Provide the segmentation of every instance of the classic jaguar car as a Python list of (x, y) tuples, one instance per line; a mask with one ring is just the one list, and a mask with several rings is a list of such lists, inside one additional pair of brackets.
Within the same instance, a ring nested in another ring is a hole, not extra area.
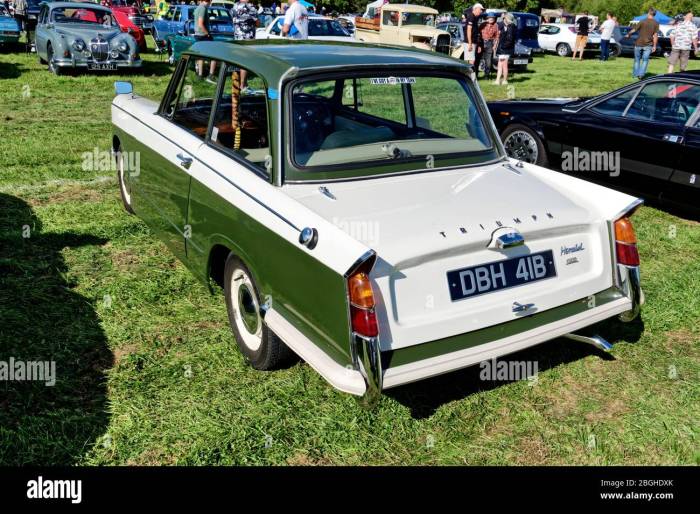
[[(490, 102), (489, 109), (508, 153), (511, 157), (575, 175), (580, 178), (609, 185), (618, 189), (633, 192), (683, 210), (700, 212), (700, 176), (698, 169), (700, 146), (700, 71), (655, 76), (600, 96), (589, 98), (515, 100)], [(576, 156), (596, 158), (596, 162), (586, 166), (570, 166)], [(618, 165), (616, 169), (596, 164), (602, 158), (612, 157)]]
[[(222, 286), (234, 339), (251, 366), (263, 370), (279, 367), (295, 352), (338, 389), (374, 401), (382, 390), (461, 368), (562, 336), (609, 348), (603, 337), (578, 331), (606, 318), (634, 319), (640, 308), (639, 258), (630, 214), (642, 203), (637, 198), (507, 157), (468, 64), (434, 52), (368, 45), (359, 54), (354, 44), (280, 40), (231, 43), (197, 42), (182, 55), (163, 98), (155, 101), (137, 95), (129, 82), (117, 82), (112, 108), (113, 146), (124, 208), (140, 216), (198, 278), (215, 290)], [(201, 78), (214, 62), (219, 83)], [(130, 167), (132, 152), (140, 152), (140, 167)], [(437, 92), (450, 109), (434, 102)]]
[(57, 75), (67, 70), (85, 69), (91, 70), (139, 69), (142, 64), (136, 40), (129, 33), (123, 33), (109, 8), (84, 2), (52, 2), (42, 4), (36, 31), (36, 49), (39, 61), (43, 64), (48, 64), (48, 69)]

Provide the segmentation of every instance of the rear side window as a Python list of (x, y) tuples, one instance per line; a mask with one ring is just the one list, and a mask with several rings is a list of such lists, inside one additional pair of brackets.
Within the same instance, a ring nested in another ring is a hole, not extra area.
[(266, 88), (262, 78), (251, 72), (228, 64), (224, 73), (224, 82), (216, 107), (210, 141), (216, 147), (246, 161), (263, 174), (268, 176), (270, 149), (266, 93)]
[(172, 92), (172, 96), (165, 108), (165, 115), (171, 118), (172, 122), (181, 127), (192, 132), (202, 139), (206, 136), (217, 88), (217, 80), (220, 64), (214, 61), (193, 58), (189, 57), (183, 64), (186, 70), (182, 74), (178, 83)]

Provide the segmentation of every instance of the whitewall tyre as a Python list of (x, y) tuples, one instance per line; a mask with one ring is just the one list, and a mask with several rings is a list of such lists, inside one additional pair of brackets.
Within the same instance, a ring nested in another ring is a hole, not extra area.
[(131, 189), (129, 185), (127, 184), (125, 179), (128, 172), (122, 152), (118, 149), (115, 153), (117, 172), (117, 177), (119, 185), (120, 194), (124, 208), (129, 214), (134, 214), (134, 210), (132, 208)]
[(243, 262), (233, 254), (230, 254), (226, 261), (224, 273), (224, 289), (229, 321), (236, 342), (241, 352), (253, 368), (260, 370), (269, 370), (279, 368), (291, 360), (294, 354), (265, 324), (263, 319), (259, 292), (252, 275)]

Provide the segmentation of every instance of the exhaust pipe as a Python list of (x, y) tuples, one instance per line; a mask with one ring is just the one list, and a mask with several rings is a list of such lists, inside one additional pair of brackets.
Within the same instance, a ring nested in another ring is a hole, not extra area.
[(570, 333), (563, 336), (572, 340), (585, 343), (590, 344), (603, 351), (610, 351), (613, 347), (613, 345), (605, 340), (605, 339), (598, 335), (589, 336), (585, 336), (577, 334)]

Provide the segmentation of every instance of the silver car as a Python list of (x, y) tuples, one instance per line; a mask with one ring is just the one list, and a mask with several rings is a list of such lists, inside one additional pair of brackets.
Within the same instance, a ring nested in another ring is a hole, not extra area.
[(122, 32), (112, 12), (109, 8), (94, 4), (77, 2), (53, 2), (43, 4), (38, 19), (36, 30), (36, 51), (41, 64), (48, 64), (48, 69), (57, 75), (69, 69), (106, 70), (114, 70), (126, 68), (140, 68), (142, 64), (137, 43), (131, 35)]

